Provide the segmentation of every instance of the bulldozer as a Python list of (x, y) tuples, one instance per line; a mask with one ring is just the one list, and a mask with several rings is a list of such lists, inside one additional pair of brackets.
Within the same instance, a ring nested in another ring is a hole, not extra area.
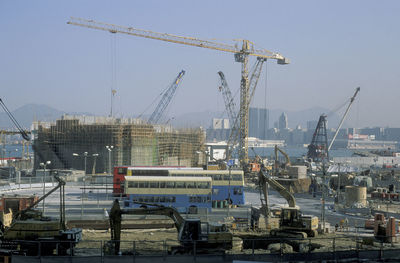
[(122, 215), (161, 215), (166, 216), (172, 219), (178, 232), (178, 240), (181, 245), (177, 246), (171, 247), (169, 251), (172, 254), (182, 254), (191, 253), (195, 243), (196, 253), (207, 252), (211, 250), (226, 250), (232, 248), (233, 235), (228, 230), (225, 225), (211, 225), (207, 222), (201, 222), (200, 219), (184, 219), (175, 208), (162, 206), (162, 205), (138, 202), (134, 202), (142, 205), (142, 208), (126, 209), (121, 209), (117, 198), (114, 202), (109, 214), (111, 234), (111, 241), (108, 245), (108, 250), (110, 254), (118, 255), (120, 252), (120, 245), (121, 229)]
[[(260, 213), (264, 215), (267, 226), (270, 230), (270, 236), (285, 237), (304, 238), (317, 236), (318, 232), (318, 217), (306, 215), (303, 215), (300, 209), (296, 204), (296, 201), (293, 195), (287, 189), (274, 179), (270, 177), (262, 166), (259, 173), (259, 182), (262, 193), (265, 199), (262, 201), (262, 205)], [(285, 198), (288, 203), (289, 207), (282, 207), (279, 212), (272, 215), (265, 201), (268, 197), (267, 189), (268, 185), (272, 186), (281, 196)], [(274, 228), (270, 228), (270, 222), (274, 221), (278, 221), (278, 226)]]

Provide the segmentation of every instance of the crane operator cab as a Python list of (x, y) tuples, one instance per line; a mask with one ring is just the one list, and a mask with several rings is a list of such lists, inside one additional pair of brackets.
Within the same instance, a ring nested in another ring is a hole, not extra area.
[(307, 215), (303, 215), (300, 210), (296, 207), (284, 207), (281, 214), (280, 221), (280, 229), (284, 231), (289, 231), (293, 233), (297, 233), (300, 234), (300, 237), (313, 237), (317, 236), (318, 222), (318, 218), (314, 216)]
[(182, 228), (179, 239), (180, 240), (183, 242), (189, 242), (198, 241), (200, 240), (201, 228), (201, 224), (200, 220), (196, 219), (187, 219), (185, 222), (183, 227)]
[(301, 227), (305, 227), (301, 219), (302, 215), (301, 211), (297, 208), (282, 208), (281, 217), (281, 226)]
[(227, 227), (223, 224), (214, 225), (207, 222), (202, 222), (198, 219), (186, 219), (182, 228), (179, 234), (179, 240), (184, 247), (193, 247), (194, 242), (196, 242), (196, 246), (203, 249), (208, 248), (215, 248), (232, 249), (232, 234), (228, 231)]

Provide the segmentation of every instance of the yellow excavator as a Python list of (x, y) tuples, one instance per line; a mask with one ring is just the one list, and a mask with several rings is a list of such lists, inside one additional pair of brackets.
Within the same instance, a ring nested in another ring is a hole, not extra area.
[[(275, 163), (274, 167), (275, 172), (275, 176), (281, 175), (286, 175), (288, 174), (287, 169), (291, 166), (291, 162), (289, 157), (288, 154), (276, 145), (275, 145), (274, 149), (275, 157)], [(278, 159), (278, 152), (280, 152), (285, 158), (285, 163), (281, 165)]]
[[(268, 176), (263, 166), (259, 173), (259, 182), (262, 193), (266, 201), (268, 198), (267, 187), (269, 185), (275, 189), (281, 196), (285, 198), (288, 203), (289, 207), (282, 207), (279, 214), (279, 227), (270, 231), (270, 235), (274, 236), (302, 238), (313, 237), (317, 236), (318, 222), (318, 217), (306, 215), (303, 216), (298, 206), (296, 206), (296, 201), (293, 195), (287, 189), (274, 179)], [(261, 212), (266, 218), (266, 224), (272, 216), (268, 209), (266, 202), (262, 203), (263, 207), (261, 208)]]
[(224, 250), (231, 249), (233, 237), (232, 233), (228, 231), (225, 225), (211, 225), (207, 222), (201, 222), (200, 219), (184, 219), (174, 207), (166, 207), (156, 204), (143, 203), (135, 202), (143, 205), (143, 208), (127, 209), (121, 209), (117, 198), (114, 202), (109, 214), (111, 234), (110, 253), (119, 254), (120, 252), (120, 245), (121, 229), (122, 215), (161, 215), (166, 216), (172, 219), (178, 232), (178, 240), (180, 244), (179, 246), (171, 247), (169, 251), (173, 254), (180, 253), (182, 254), (191, 252), (195, 243), (197, 253), (201, 253), (201, 251), (207, 252), (211, 250)]

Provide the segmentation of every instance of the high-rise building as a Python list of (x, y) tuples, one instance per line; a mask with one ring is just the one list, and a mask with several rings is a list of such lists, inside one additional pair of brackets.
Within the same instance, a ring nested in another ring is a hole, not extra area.
[(262, 108), (250, 108), (249, 111), (249, 137), (255, 137), (261, 139), (267, 139), (267, 131), (269, 128), (269, 113), (268, 109)]
[(287, 114), (283, 112), (281, 116), (279, 117), (278, 124), (278, 128), (281, 130), (283, 130), (288, 128), (288, 123)]

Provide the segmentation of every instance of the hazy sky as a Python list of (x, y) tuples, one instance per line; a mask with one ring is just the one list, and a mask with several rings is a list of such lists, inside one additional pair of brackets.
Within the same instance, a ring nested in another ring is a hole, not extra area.
[[(168, 86), (183, 68), (186, 73), (168, 113), (173, 117), (185, 112), (224, 110), (223, 99), (218, 90), (219, 83), (218, 70), (224, 72), (233, 93), (238, 90), (240, 79), (240, 64), (234, 61), (233, 54), (153, 40), (67, 25), (70, 16), (79, 17), (155, 31), (218, 41), (230, 41), (234, 39), (250, 39), (259, 47), (278, 52), (291, 60), (291, 64), (282, 66), (272, 60), (267, 63), (267, 83), (263, 71), (253, 105), (292, 110), (300, 110), (316, 106), (334, 109), (352, 96), (356, 87), (360, 85), (361, 91), (351, 111), (349, 124), (355, 127), (374, 126), (400, 127), (399, 109), (400, 93), (399, 85), (400, 75), (400, 1), (337, 1), (214, 1), (98, 1), (28, 1), (0, 0), (0, 78), (1, 96), (11, 110), (28, 103), (45, 104), (63, 111), (88, 112), (106, 115), (110, 112), (110, 87), (117, 89), (114, 112), (119, 116), (137, 116), (147, 109), (149, 115), (156, 105), (150, 106), (162, 90)], [(116, 76), (113, 82), (112, 57), (116, 60)]]

